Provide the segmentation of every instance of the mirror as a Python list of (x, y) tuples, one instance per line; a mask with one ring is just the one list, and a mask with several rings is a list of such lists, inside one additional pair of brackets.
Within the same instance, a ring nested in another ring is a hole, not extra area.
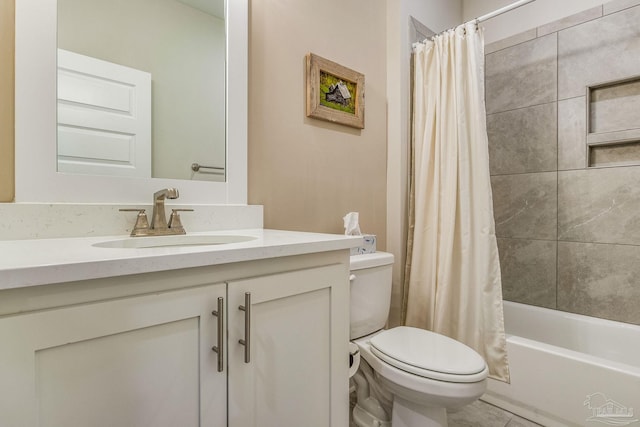
[[(247, 92), (248, 0), (232, 0), (226, 6), (225, 14), (226, 45), (225, 126), (227, 143), (225, 155), (226, 182), (216, 182), (162, 178), (145, 178), (116, 175), (84, 175), (58, 172), (57, 133), (57, 20), (58, 0), (21, 0), (16, 2), (15, 20), (16, 24), (15, 136), (16, 202), (43, 202), (148, 204), (152, 193), (160, 188), (175, 187), (180, 189), (180, 204), (246, 204), (247, 196)], [(126, 11), (128, 1), (122, 0), (122, 10)], [(136, 37), (150, 37), (144, 33)]]
[(58, 87), (58, 131), (57, 135), (58, 171), (68, 173), (225, 181), (225, 35), (224, 0), (57, 0)]

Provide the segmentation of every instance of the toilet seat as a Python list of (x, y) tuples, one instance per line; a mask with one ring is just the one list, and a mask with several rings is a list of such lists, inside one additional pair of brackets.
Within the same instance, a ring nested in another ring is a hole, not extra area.
[(486, 378), (488, 369), (484, 359), (472, 349), (457, 341), (445, 336), (421, 329), (409, 327), (397, 327), (382, 332), (374, 336), (370, 340), (371, 351), (374, 355), (390, 365), (407, 372), (429, 379), (457, 383), (468, 383), (481, 381)]

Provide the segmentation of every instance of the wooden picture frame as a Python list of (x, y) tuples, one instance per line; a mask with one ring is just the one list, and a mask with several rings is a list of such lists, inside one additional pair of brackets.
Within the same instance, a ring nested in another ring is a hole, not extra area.
[(341, 124), (360, 129), (364, 129), (364, 75), (341, 65), (311, 53), (306, 55), (306, 116)]

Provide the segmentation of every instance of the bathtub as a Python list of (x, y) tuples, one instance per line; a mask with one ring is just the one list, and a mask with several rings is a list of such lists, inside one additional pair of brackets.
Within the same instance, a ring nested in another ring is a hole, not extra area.
[(504, 305), (507, 346), (511, 377), (510, 385), (490, 378), (486, 394), (480, 399), (546, 426), (586, 426), (627, 425), (640, 427), (640, 326), (605, 320), (504, 301)]

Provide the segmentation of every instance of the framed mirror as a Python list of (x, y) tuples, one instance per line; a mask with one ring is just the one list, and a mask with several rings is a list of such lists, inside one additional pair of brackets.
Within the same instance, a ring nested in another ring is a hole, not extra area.
[[(167, 136), (174, 152), (165, 156), (168, 165), (162, 173), (153, 172), (154, 177), (78, 172), (60, 168), (58, 116), (62, 116), (59, 109), (58, 82), (58, 38), (77, 38), (58, 26), (58, 21), (83, 18), (69, 18), (61, 9), (74, 3), (82, 5), (90, 2), (65, 0), (19, 0), (16, 7), (16, 202), (148, 203), (153, 192), (163, 187), (177, 187), (181, 192), (180, 203), (222, 203), (246, 204), (247, 68), (247, 0), (232, 0), (226, 7), (224, 18), (226, 67), (219, 74), (226, 75), (226, 86), (219, 85), (217, 90), (222, 90), (223, 107), (215, 107), (227, 112), (215, 127), (224, 129), (226, 145), (217, 151), (225, 154), (212, 154), (215, 150), (204, 149), (203, 154), (187, 154), (178, 169), (187, 169), (186, 175), (172, 172), (170, 167), (178, 163), (179, 154), (187, 153), (184, 143), (190, 138), (187, 128), (202, 125), (211, 112), (197, 113), (190, 109), (188, 96), (181, 101), (167, 101), (167, 94), (153, 87), (165, 85), (153, 80), (153, 75), (164, 71), (140, 70), (143, 66), (123, 65), (130, 69), (135, 69), (151, 74), (151, 98), (158, 97), (160, 106), (150, 108), (152, 118), (156, 111), (165, 108), (171, 111), (155, 121), (170, 122), (170, 115), (194, 116), (192, 124), (176, 128), (152, 128), (150, 132)], [(186, 8), (188, 14), (199, 14), (195, 0), (136, 1), (92, 0), (91, 3), (121, 3), (119, 10), (126, 10), (127, 17), (151, 21), (152, 16), (159, 14), (148, 5), (134, 14), (128, 7), (135, 3), (175, 3), (167, 7)], [(193, 48), (185, 41), (169, 46), (178, 37), (174, 32), (159, 50), (172, 50), (185, 79), (189, 79), (190, 71), (203, 67), (175, 54)], [(194, 171), (190, 170), (191, 163), (225, 168), (226, 182), (193, 181)], [(131, 28), (127, 31), (132, 44), (141, 44), (144, 38), (161, 38), (149, 28), (137, 34)], [(122, 67), (121, 60), (84, 50), (75, 54)], [(85, 144), (75, 134), (64, 142), (67, 155), (71, 147)], [(68, 41), (63, 43), (66, 51), (81, 50)], [(161, 171), (163, 167), (151, 164), (150, 171)], [(167, 91), (188, 92), (184, 86)], [(130, 152), (130, 147), (122, 144), (121, 153)], [(71, 124), (75, 129), (88, 127), (84, 125)]]

